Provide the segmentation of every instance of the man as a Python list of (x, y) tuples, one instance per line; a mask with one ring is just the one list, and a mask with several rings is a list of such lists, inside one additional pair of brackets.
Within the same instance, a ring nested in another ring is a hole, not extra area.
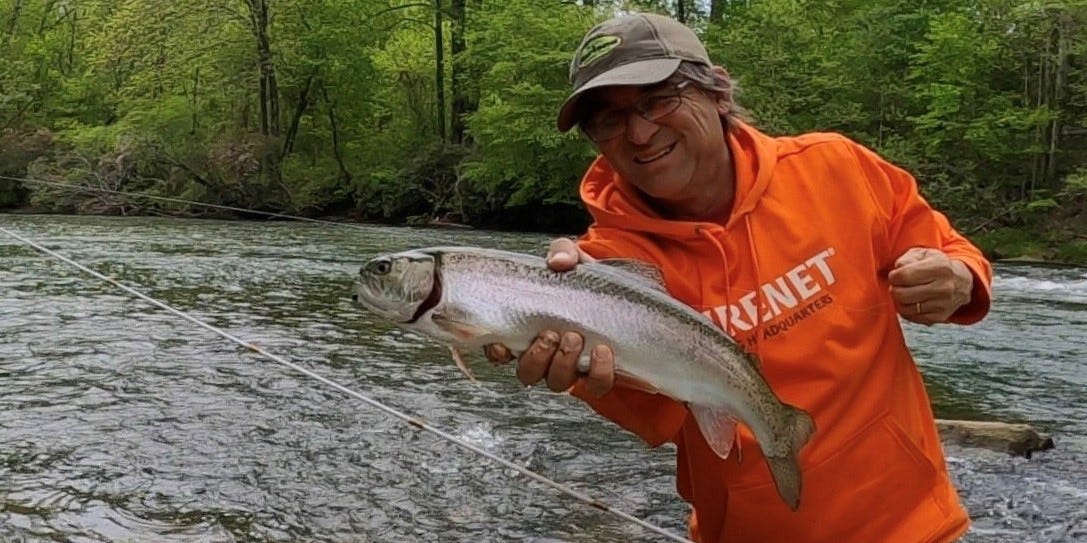
[[(634, 14), (605, 21), (588, 32), (571, 63), (572, 93), (560, 111), (557, 127), (564, 132), (576, 124), (601, 152), (582, 180), (581, 196), (596, 221), (579, 241), (555, 240), (548, 255), (551, 268), (562, 272), (589, 258), (631, 257), (660, 266), (670, 294), (703, 312), (760, 360), (762, 373), (782, 401), (810, 412), (818, 429), (800, 456), (804, 482), (798, 511), (792, 511), (778, 496), (753, 435), (741, 426), (738, 438), (742, 453), (723, 461), (709, 448), (686, 407), (665, 396), (613, 386), (616, 361), (607, 346), (594, 349), (587, 374), (577, 372), (583, 338), (567, 331), (544, 331), (518, 361), (517, 375), (526, 386), (544, 380), (553, 391), (567, 390), (653, 446), (668, 442), (677, 444), (678, 491), (692, 506), (690, 536), (699, 542), (824, 541), (942, 542), (957, 539), (968, 528), (968, 518), (950, 481), (923, 382), (906, 346), (898, 317), (924, 324), (977, 322), (989, 311), (991, 268), (982, 255), (919, 196), (914, 178), (867, 149), (837, 134), (771, 138), (748, 125), (733, 99), (731, 79), (723, 68), (713, 65), (696, 34), (678, 22), (656, 15)], [(510, 360), (506, 347), (492, 344), (486, 351), (492, 360)]]

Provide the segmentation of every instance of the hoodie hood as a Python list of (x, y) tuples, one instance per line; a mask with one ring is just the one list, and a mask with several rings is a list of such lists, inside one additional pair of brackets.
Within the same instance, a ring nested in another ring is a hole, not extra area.
[[(619, 176), (604, 157), (600, 156), (591, 165), (581, 182), (580, 195), (599, 227), (615, 227), (682, 240), (698, 237), (697, 227), (720, 223), (712, 221), (679, 221), (664, 218), (646, 203), (639, 191)], [(777, 143), (774, 139), (739, 121), (732, 121), (725, 135), (735, 171), (735, 192), (733, 208), (724, 227), (729, 228), (757, 207), (760, 198), (769, 185), (777, 159)]]

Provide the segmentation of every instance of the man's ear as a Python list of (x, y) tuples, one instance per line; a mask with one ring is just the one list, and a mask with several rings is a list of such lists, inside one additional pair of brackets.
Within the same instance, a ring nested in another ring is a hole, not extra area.
[(725, 88), (725, 91), (719, 92), (715, 101), (716, 108), (720, 116), (726, 116), (731, 112), (734, 104), (733, 97), (732, 80), (729, 74), (725, 68), (721, 66), (713, 66), (712, 70), (719, 84)]
[(716, 65), (711, 68), (713, 72), (721, 77), (726, 80), (731, 81), (731, 77), (725, 68), (718, 65)]

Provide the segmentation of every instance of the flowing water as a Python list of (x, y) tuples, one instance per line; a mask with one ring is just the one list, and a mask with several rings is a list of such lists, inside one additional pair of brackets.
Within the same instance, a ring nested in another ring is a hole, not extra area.
[[(645, 541), (656, 539), (644, 530), (528, 480), (212, 334), (0, 234), (0, 541)], [(375, 253), (424, 245), (458, 243), (543, 253), (548, 238), (540, 235), (279, 223), (0, 215), (1, 225), (255, 344), (504, 457), (677, 533), (683, 532), (687, 508), (674, 492), (674, 452), (667, 447), (652, 450), (589, 411), (575, 399), (517, 385), (511, 368), (475, 364), (481, 384), (473, 385), (457, 372), (444, 349), (377, 321), (351, 304), (349, 287), (360, 262)], [(998, 265), (993, 313), (978, 326), (908, 327), (907, 332), (942, 416), (1029, 422), (1054, 433), (1058, 447), (1027, 460), (971, 448), (947, 447), (948, 461), (974, 523), (966, 542), (1087, 541), (1087, 269)]]

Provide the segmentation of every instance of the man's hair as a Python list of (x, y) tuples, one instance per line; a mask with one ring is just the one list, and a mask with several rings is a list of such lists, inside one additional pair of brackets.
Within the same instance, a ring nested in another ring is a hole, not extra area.
[[(689, 80), (704, 92), (715, 94), (724, 94), (730, 103), (730, 112), (724, 120), (726, 130), (736, 121), (752, 124), (753, 120), (749, 112), (736, 102), (736, 95), (739, 90), (738, 83), (731, 76), (725, 77), (714, 71), (712, 66), (690, 61), (682, 61), (674, 73), (659, 84), (677, 84), (685, 80)], [(577, 123), (580, 124), (589, 113), (598, 106), (591, 92), (577, 104)]]
[(730, 76), (726, 77), (714, 71), (712, 66), (688, 61), (683, 61), (671, 78), (679, 78), (691, 81), (705, 92), (725, 94), (731, 105), (727, 120), (730, 124), (734, 121), (753, 122), (749, 112), (736, 101), (736, 96), (739, 91), (738, 82)]

